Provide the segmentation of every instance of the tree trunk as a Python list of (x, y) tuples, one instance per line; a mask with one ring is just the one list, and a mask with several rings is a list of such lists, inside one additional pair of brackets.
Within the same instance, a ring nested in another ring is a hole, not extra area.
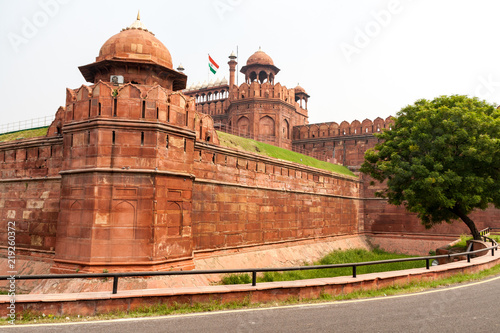
[(475, 225), (474, 221), (469, 218), (462, 210), (457, 204), (451, 211), (461, 219), (462, 219), (465, 224), (467, 225), (470, 230), (474, 240), (482, 240), (481, 236), (478, 230)]

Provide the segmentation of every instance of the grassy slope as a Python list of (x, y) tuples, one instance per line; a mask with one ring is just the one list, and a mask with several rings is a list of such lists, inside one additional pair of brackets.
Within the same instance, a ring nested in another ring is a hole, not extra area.
[(226, 147), (238, 149), (271, 157), (289, 161), (312, 167), (330, 171), (351, 176), (355, 175), (345, 167), (338, 165), (318, 160), (312, 157), (268, 144), (218, 131), (219, 140), (221, 145)]
[[(460, 248), (464, 250), (465, 251), (467, 247), (467, 241), (472, 239), (472, 236), (466, 235), (467, 234), (462, 234), (460, 237), (460, 242), (457, 243), (450, 247), (451, 248)], [(498, 243), (500, 243), (500, 235), (495, 234), (491, 234), (487, 237), (489, 237), (493, 239)]]
[(4, 134), (0, 134), (0, 142), (12, 141), (21, 139), (25, 139), (45, 136), (47, 134), (48, 128), (49, 127), (40, 127), (42, 128), (31, 129), (8, 133)]
[[(404, 258), (415, 257), (415, 256), (393, 253), (389, 253), (379, 249), (369, 251), (362, 249), (338, 250), (330, 253), (318, 261), (311, 265), (323, 265), (349, 263), (363, 262)], [(288, 281), (329, 277), (344, 276), (352, 275), (352, 267), (341, 268), (313, 270), (278, 272), (266, 272), (256, 280), (259, 282)], [(357, 274), (365, 274), (379, 272), (425, 267), (425, 261), (417, 261), (361, 266), (357, 268)], [(226, 276), (221, 280), (222, 284), (234, 284), (251, 283), (250, 275), (246, 274), (231, 274)]]

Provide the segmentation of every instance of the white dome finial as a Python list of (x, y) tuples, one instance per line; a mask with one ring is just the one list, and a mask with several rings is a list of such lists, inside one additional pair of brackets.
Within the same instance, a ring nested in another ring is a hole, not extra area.
[(138, 29), (148, 31), (144, 24), (140, 21), (140, 11), (138, 11), (136, 22), (135, 20), (127, 29)]

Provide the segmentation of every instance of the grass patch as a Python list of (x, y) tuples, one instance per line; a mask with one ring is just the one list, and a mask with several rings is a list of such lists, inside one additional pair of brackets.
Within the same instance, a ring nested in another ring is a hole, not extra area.
[(16, 140), (33, 138), (46, 136), (49, 127), (43, 127), (39, 128), (24, 130), (13, 132), (2, 134), (0, 134), (0, 142), (12, 141)]
[(230, 148), (234, 148), (275, 158), (297, 163), (308, 166), (330, 171), (350, 176), (355, 176), (349, 169), (343, 166), (330, 163), (318, 160), (309, 156), (271, 145), (250, 139), (240, 137), (223, 132), (217, 131), (220, 142), (221, 145)]
[[(450, 249), (455, 249), (457, 248), (466, 251), (467, 247), (467, 241), (473, 239), (473, 237), (465, 234), (461, 234), (463, 235), (460, 235), (460, 241), (449, 248)], [(497, 243), (500, 242), (500, 235), (494, 235), (490, 234), (488, 237), (494, 239)]]
[[(395, 259), (417, 257), (406, 255), (386, 252), (377, 248), (371, 251), (362, 249), (338, 250), (330, 253), (318, 261), (311, 265), (324, 265), (350, 263)], [(313, 270), (278, 272), (267, 272), (257, 277), (257, 282), (292, 281), (296, 280), (343, 276), (348, 276), (352, 275), (352, 267), (340, 268)], [(425, 260), (417, 261), (381, 264), (357, 267), (357, 274), (365, 274), (379, 272), (425, 267)], [(230, 274), (225, 276), (221, 279), (221, 283), (226, 285), (231, 284), (242, 284), (251, 283), (251, 278), (249, 274)]]
[(453, 245), (454, 246), (449, 246), (449, 249), (455, 249), (457, 248), (462, 249), (466, 249), (467, 245), (467, 241), (472, 239), (472, 236), (469, 236), (465, 234), (461, 234), (460, 237), (460, 241)]
[[(240, 309), (258, 308), (290, 305), (299, 303), (308, 304), (339, 300), (344, 300), (386, 296), (393, 295), (421, 292), (426, 290), (480, 280), (500, 274), (500, 265), (497, 265), (492, 268), (477, 273), (465, 274), (458, 274), (444, 278), (432, 281), (426, 281), (414, 282), (403, 285), (396, 285), (390, 286), (376, 290), (358, 290), (350, 293), (337, 295), (332, 295), (325, 293), (321, 293), (319, 298), (311, 299), (299, 299), (295, 297), (291, 297), (285, 301), (278, 302), (274, 301), (267, 303), (251, 303), (248, 299), (221, 304), (220, 302), (216, 301), (205, 303), (198, 303), (191, 305), (173, 303), (172, 305), (161, 304), (140, 308), (136, 310), (128, 312), (117, 311), (117, 312), (92, 316), (56, 316), (49, 314), (41, 314), (33, 312), (22, 312), (22, 318), (16, 320), (16, 324), (51, 323), (104, 320), (157, 316), (163, 316), (167, 315)], [(0, 321), (0, 325), (8, 325), (7, 319), (3, 318)]]
[[(150, 306), (146, 306), (130, 311), (116, 311), (104, 314), (100, 314), (93, 316), (57, 316), (50, 314), (39, 313), (28, 310), (22, 312), (20, 317), (16, 320), (16, 324), (40, 323), (56, 323), (74, 321), (106, 320), (126, 318), (135, 318), (157, 316), (162, 316), (204, 312), (208, 312), (257, 307), (257, 304), (251, 304), (249, 299), (244, 299), (246, 300), (223, 303), (215, 300), (207, 303), (181, 304), (175, 302), (171, 304), (159, 304)], [(6, 320), (2, 318), (0, 325), (6, 324)]]
[(489, 235), (491, 236), (487, 236), (489, 237), (496, 241), (498, 243), (500, 243), (500, 235)]

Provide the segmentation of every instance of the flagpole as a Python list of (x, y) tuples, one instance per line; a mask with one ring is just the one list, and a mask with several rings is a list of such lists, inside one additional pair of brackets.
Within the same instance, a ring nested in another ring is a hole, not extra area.
[(239, 59), (238, 48), (238, 44), (237, 46), (237, 68), (236, 73), (237, 85), (239, 88)]

